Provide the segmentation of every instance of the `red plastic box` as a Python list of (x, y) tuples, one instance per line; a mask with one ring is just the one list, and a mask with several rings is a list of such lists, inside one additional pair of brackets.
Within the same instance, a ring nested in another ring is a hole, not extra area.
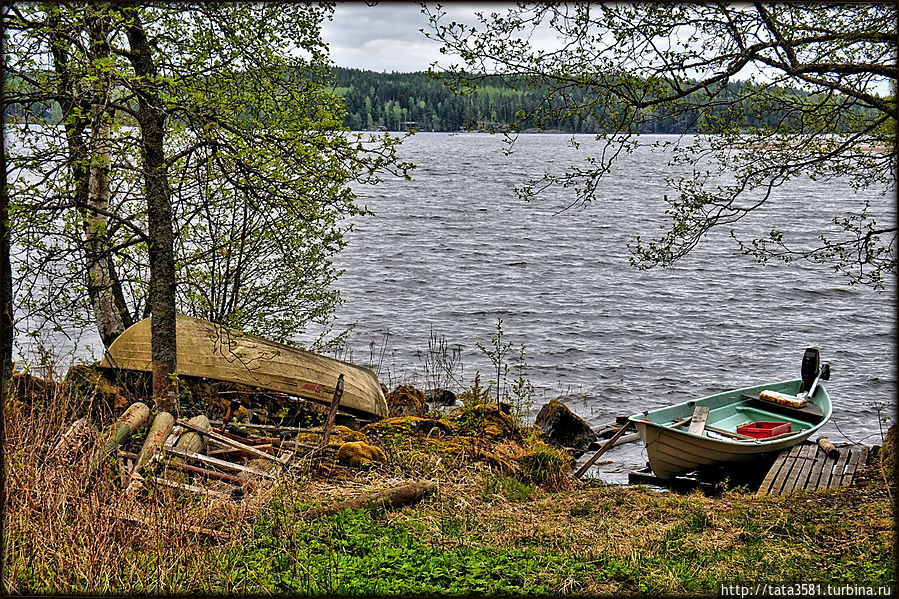
[(757, 421), (737, 426), (737, 432), (741, 434), (757, 438), (768, 438), (791, 432), (792, 430), (792, 423), (788, 422), (779, 422)]

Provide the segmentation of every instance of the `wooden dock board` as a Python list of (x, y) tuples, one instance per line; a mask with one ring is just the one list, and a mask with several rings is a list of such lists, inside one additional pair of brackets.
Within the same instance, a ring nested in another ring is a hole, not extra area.
[(760, 485), (760, 489), (770, 489), (776, 477), (783, 468), (789, 468), (790, 466), (787, 462), (787, 458), (791, 453), (791, 451), (787, 451), (785, 450), (780, 453)]
[(831, 458), (814, 443), (806, 443), (781, 452), (765, 477), (758, 491), (762, 495), (787, 495), (799, 490), (815, 491), (849, 486), (856, 472), (866, 464), (869, 451), (867, 446), (854, 446), (841, 448), (839, 458)]

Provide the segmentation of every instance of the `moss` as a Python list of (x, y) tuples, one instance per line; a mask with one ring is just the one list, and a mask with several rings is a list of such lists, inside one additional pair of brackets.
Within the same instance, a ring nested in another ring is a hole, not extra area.
[(377, 463), (384, 463), (387, 461), (384, 453), (379, 447), (371, 445), (361, 441), (353, 441), (351, 442), (343, 443), (338, 450), (336, 457), (338, 461), (350, 466), (356, 467), (371, 466)]
[(426, 401), (424, 393), (420, 390), (411, 385), (400, 385), (396, 389), (385, 396), (390, 416), (424, 416), (426, 411)]
[[(369, 442), (368, 438), (364, 433), (350, 429), (345, 426), (339, 425), (334, 427), (330, 436), (328, 446), (339, 447), (345, 443), (350, 442)], [(317, 445), (321, 441), (322, 435), (317, 433), (301, 433), (297, 435), (296, 440), (302, 443)]]
[(398, 416), (384, 419), (366, 426), (361, 430), (365, 433), (380, 436), (395, 434), (441, 436), (455, 433), (451, 423), (443, 419), (437, 419), (414, 416)]
[(458, 434), (487, 437), (494, 440), (507, 439), (522, 439), (522, 434), (509, 413), (507, 404), (480, 404), (467, 406), (448, 415), (445, 420), (452, 425)]

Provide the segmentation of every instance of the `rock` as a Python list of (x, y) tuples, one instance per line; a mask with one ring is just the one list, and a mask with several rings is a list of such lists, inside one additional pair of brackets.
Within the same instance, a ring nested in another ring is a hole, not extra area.
[(424, 416), (426, 409), (426, 402), (424, 393), (420, 390), (411, 385), (400, 385), (396, 389), (385, 396), (388, 408), (389, 417), (402, 416)]
[(586, 450), (598, 437), (587, 422), (572, 412), (564, 403), (557, 399), (553, 399), (541, 408), (535, 420), (535, 425), (541, 428), (548, 442), (558, 447), (574, 448), (580, 450)]
[(387, 461), (384, 453), (379, 447), (371, 445), (361, 441), (353, 441), (342, 444), (338, 450), (336, 457), (339, 462), (355, 467), (371, 466), (377, 463), (384, 463)]
[(443, 406), (452, 406), (456, 404), (457, 399), (456, 395), (452, 391), (445, 389), (429, 389), (424, 392), (428, 402)]

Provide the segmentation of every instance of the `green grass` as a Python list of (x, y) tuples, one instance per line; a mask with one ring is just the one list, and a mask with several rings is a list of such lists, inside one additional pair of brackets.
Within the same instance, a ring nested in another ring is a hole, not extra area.
[[(574, 557), (541, 551), (465, 545), (445, 548), (438, 542), (422, 541), (403, 527), (373, 518), (370, 511), (360, 510), (323, 518), (309, 524), (300, 522), (285, 527), (283, 520), (272, 518), (262, 520), (245, 543), (228, 549), (213, 559), (225, 570), (232, 568), (244, 571), (242, 576), (226, 581), (232, 591), (300, 595), (475, 595), (537, 595), (553, 593), (565, 580), (594, 571), (596, 565)], [(450, 536), (458, 537), (460, 531), (451, 526), (444, 529)]]
[[(553, 452), (532, 446), (519, 473), (459, 451), (433, 452), (419, 437), (408, 436), (392, 450), (390, 463), (378, 469), (338, 472), (324, 479), (298, 469), (271, 488), (261, 488), (241, 503), (212, 503), (174, 490), (155, 491), (132, 506), (145, 525), (112, 516), (107, 509), (124, 507), (114, 467), (90, 486), (79, 463), (61, 465), (44, 458), (72, 418), (67, 398), (55, 395), (38, 401), (9, 401), (6, 406), (6, 477), (3, 584), (9, 594), (129, 594), (423, 596), (717, 594), (721, 583), (746, 581), (896, 584), (893, 509), (895, 489), (874, 465), (868, 477), (843, 490), (763, 498), (737, 488), (714, 496), (655, 492), (643, 487), (581, 485), (554, 492), (563, 464)], [(438, 489), (416, 505), (385, 512), (362, 510), (304, 521), (307, 510), (407, 480), (438, 480)], [(165, 522), (201, 527), (227, 534), (224, 539), (164, 527)]]

